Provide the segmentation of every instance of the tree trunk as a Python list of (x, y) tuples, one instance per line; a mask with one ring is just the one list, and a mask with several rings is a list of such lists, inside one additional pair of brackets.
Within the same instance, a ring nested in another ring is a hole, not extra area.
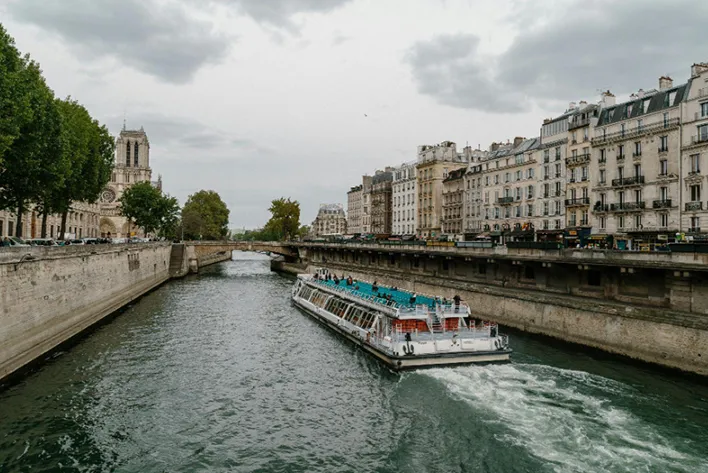
[(41, 235), (41, 238), (46, 238), (47, 236), (47, 221), (48, 217), (47, 212), (45, 209), (42, 213)]
[(65, 210), (62, 214), (61, 219), (61, 223), (60, 232), (58, 236), (60, 240), (64, 240), (64, 238), (66, 227), (66, 223), (68, 215), (68, 210)]
[(17, 218), (16, 225), (15, 236), (21, 238), (23, 237), (22, 226), (22, 219), (24, 211), (24, 201), (20, 201), (20, 202), (17, 209)]

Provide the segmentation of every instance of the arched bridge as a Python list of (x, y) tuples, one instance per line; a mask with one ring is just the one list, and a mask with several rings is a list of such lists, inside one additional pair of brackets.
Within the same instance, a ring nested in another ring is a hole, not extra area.
[(184, 243), (184, 250), (189, 266), (190, 272), (198, 272), (199, 268), (230, 259), (233, 251), (249, 251), (280, 255), (284, 257), (287, 261), (297, 261), (299, 258), (298, 248), (286, 242), (239, 241), (188, 241)]

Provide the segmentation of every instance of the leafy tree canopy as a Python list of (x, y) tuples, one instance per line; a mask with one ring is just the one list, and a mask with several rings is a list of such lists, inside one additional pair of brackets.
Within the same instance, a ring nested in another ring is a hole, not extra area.
[(134, 184), (125, 191), (120, 199), (121, 209), (121, 214), (147, 233), (154, 233), (159, 230), (165, 231), (176, 225), (179, 207), (176, 199), (167, 195), (163, 195), (161, 191), (149, 182), (145, 181)]
[(263, 228), (264, 236), (269, 236), (268, 240), (275, 240), (279, 241), (292, 239), (297, 237), (300, 226), (300, 205), (298, 201), (292, 201), (289, 199), (281, 198), (272, 201), (269, 210), (272, 216)]
[(229, 210), (217, 192), (213, 191), (202, 190), (189, 196), (182, 210), (182, 224), (184, 231), (184, 235), (186, 239), (220, 240), (226, 237), (228, 233)]

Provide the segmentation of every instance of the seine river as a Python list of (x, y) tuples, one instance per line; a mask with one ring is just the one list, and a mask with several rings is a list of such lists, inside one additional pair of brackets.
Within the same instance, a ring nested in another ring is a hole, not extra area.
[(16, 384), (0, 391), (0, 472), (500, 472), (691, 472), (708, 472), (708, 384), (554, 342), (511, 332), (515, 356), (511, 364), (438, 369), (395, 375), (291, 306), (288, 295), (292, 279), (271, 273), (265, 256), (237, 254), (235, 260), (206, 269), (201, 275), (169, 283), (145, 297)]

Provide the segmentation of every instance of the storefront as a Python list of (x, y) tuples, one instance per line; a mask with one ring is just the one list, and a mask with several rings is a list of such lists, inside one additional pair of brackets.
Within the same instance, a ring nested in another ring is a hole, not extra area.
[(588, 239), (588, 245), (590, 248), (603, 249), (609, 249), (613, 248), (613, 242), (614, 240), (612, 235), (604, 234), (591, 234)]
[(674, 231), (667, 232), (649, 231), (638, 231), (634, 232), (628, 232), (628, 235), (631, 240), (631, 248), (635, 250), (642, 251), (668, 250), (667, 244), (675, 241), (676, 232)]
[(575, 247), (584, 247), (587, 245), (590, 234), (591, 228), (587, 227), (572, 227), (566, 229), (563, 236), (565, 242), (565, 246), (570, 248)]
[(564, 231), (559, 229), (555, 230), (537, 230), (536, 233), (537, 241), (550, 242), (563, 242), (563, 235)]

